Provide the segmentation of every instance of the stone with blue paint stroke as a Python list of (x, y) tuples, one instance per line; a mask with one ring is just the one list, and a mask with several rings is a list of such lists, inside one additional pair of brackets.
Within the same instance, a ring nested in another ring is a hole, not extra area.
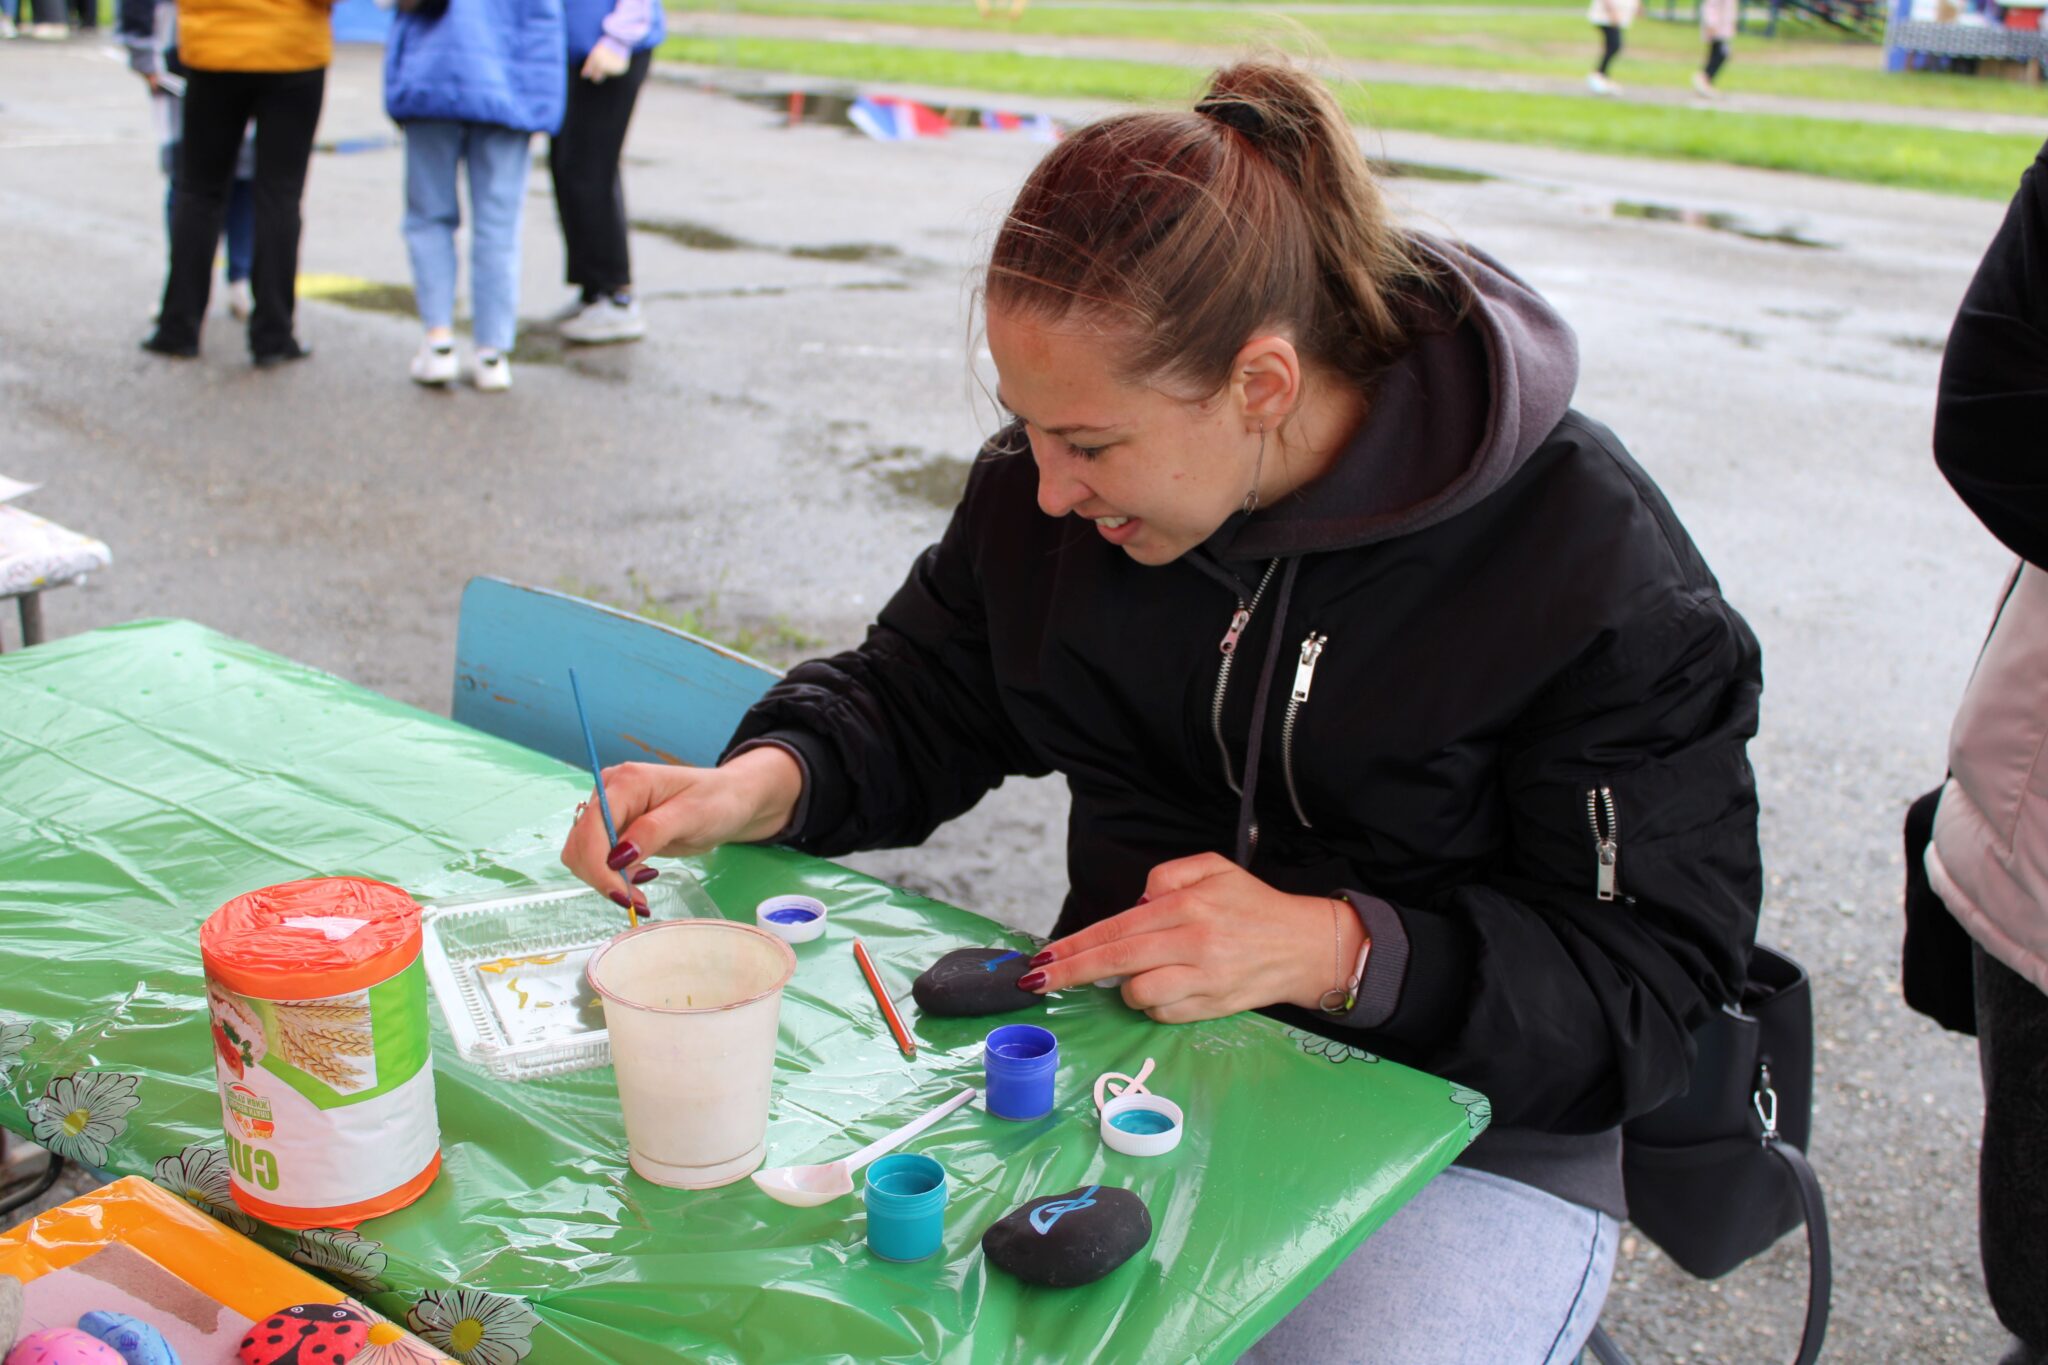
[(1043, 1004), (1043, 996), (1019, 988), (1016, 983), (1029, 969), (1029, 954), (1002, 948), (964, 948), (947, 953), (916, 979), (911, 991), (922, 1013), (933, 1016), (972, 1017), (1012, 1012)]
[(1152, 1237), (1152, 1220), (1142, 1199), (1122, 1188), (1093, 1185), (1027, 1202), (991, 1226), (982, 1237), (982, 1247), (991, 1263), (1024, 1281), (1057, 1289), (1087, 1285), (1111, 1273), (1144, 1247)]
[(119, 1353), (126, 1365), (180, 1365), (180, 1359), (158, 1328), (126, 1314), (112, 1311), (98, 1311), (85, 1314), (78, 1321), (78, 1328), (108, 1345)]

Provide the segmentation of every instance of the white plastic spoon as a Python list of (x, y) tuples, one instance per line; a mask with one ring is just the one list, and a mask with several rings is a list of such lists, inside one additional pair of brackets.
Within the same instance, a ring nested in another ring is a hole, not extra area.
[(852, 1173), (916, 1136), (976, 1097), (977, 1091), (970, 1086), (920, 1118), (838, 1161), (822, 1164), (776, 1168), (753, 1173), (752, 1181), (775, 1201), (791, 1206), (806, 1207), (822, 1204), (853, 1192)]

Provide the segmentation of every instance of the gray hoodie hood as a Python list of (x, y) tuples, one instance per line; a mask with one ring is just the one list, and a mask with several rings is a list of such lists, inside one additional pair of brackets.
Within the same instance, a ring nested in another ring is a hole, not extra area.
[(1533, 289), (1489, 256), (1473, 248), (1417, 234), (1414, 249), (1442, 273), (1464, 312), (1448, 325), (1417, 323), (1415, 345), (1380, 378), (1364, 423), (1330, 472), (1271, 507), (1230, 518), (1204, 547), (1218, 560), (1266, 559), (1354, 547), (1421, 530), (1466, 510), (1505, 484), (1553, 430), (1568, 410), (1579, 370), (1576, 338), (1566, 323)]

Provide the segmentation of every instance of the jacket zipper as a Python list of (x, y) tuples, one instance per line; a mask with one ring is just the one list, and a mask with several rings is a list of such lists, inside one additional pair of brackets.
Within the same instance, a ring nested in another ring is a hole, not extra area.
[(1588, 788), (1586, 795), (1587, 815), (1595, 840), (1596, 862), (1596, 897), (1602, 901), (1612, 901), (1617, 899), (1619, 839), (1618, 819), (1611, 787)]
[(1222, 658), (1212, 703), (1212, 726), (1227, 783), (1234, 794), (1242, 795), (1242, 790), (1236, 778), (1223, 731), (1223, 715), (1228, 684), (1232, 673), (1236, 649), (1280, 563), (1276, 557), (1269, 564), (1249, 601), (1240, 598), (1219, 646)]
[(1297, 790), (1292, 761), (1292, 747), (1294, 731), (1299, 714), (1308, 699), (1315, 666), (1327, 644), (1327, 636), (1312, 632), (1303, 640), (1292, 691), (1284, 716), (1281, 737), (1281, 751), (1284, 783), (1296, 816), (1305, 829), (1313, 829), (1313, 825), (1306, 815)]

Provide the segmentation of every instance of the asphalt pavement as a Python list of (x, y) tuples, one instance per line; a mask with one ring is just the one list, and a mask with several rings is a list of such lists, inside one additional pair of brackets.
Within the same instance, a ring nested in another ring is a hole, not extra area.
[[(679, 614), (781, 662), (852, 642), (943, 522), (972, 452), (995, 423), (971, 315), (972, 268), (1042, 143), (975, 130), (883, 145), (832, 122), (789, 123), (786, 81), (675, 69), (647, 88), (626, 156), (637, 274), (652, 331), (644, 344), (578, 352), (531, 324), (507, 395), (422, 392), (404, 377), (418, 333), (402, 302), (401, 154), (380, 109), (378, 53), (344, 48), (333, 70), (306, 202), (300, 331), (317, 353), (303, 364), (257, 373), (226, 316), (211, 320), (199, 362), (170, 362), (138, 352), (162, 282), (162, 189), (142, 86), (92, 41), (0, 43), (0, 473), (45, 483), (24, 505), (110, 542), (114, 568), (45, 602), (59, 635), (141, 617), (188, 617), (437, 712), (448, 709), (458, 594), (470, 575), (494, 574)], [(1576, 327), (1583, 351), (1578, 406), (1613, 426), (1659, 480), (1765, 644), (1767, 687), (1758, 768), (1768, 873), (1764, 934), (1812, 968), (1821, 1036), (1812, 1152), (1834, 1211), (1836, 1296), (1830, 1360), (1992, 1361), (2004, 1341), (1981, 1292), (1973, 1222), (1979, 1093), (1973, 1048), (1903, 1010), (1896, 986), (1901, 812), (1942, 774), (1946, 729), (2007, 561), (1936, 475), (1928, 450), (1934, 384), (1947, 324), (2002, 206), (1724, 167), (1667, 164), (1389, 134), (1368, 144), (1411, 172), (1389, 182), (1411, 220), (1482, 244), (1549, 294)], [(1631, 1236), (1606, 1321), (1641, 1361), (1789, 1360), (1801, 1316), (1804, 1252), (1796, 1237), (1718, 1283), (1700, 1285)], [(1049, 927), (1062, 888), (1063, 791), (1043, 781), (1010, 785), (926, 846), (856, 860), (881, 876), (1036, 931)], [(546, 174), (535, 171), (526, 226), (523, 315), (540, 320), (566, 297)], [(961, 92), (921, 92), (961, 108), (1018, 106)], [(1079, 119), (1094, 107), (1034, 101), (1023, 107)]]

